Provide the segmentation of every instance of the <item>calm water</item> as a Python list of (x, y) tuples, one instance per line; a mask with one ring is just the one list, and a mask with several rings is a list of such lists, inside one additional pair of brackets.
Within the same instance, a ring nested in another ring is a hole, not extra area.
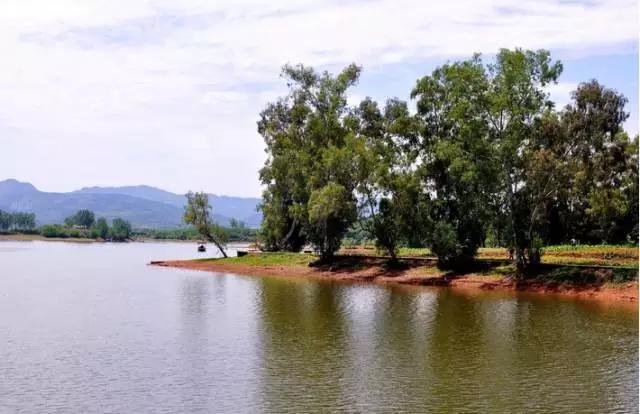
[(0, 242), (0, 413), (102, 412), (119, 413), (166, 412), (382, 412), (638, 412), (638, 313), (632, 308), (546, 298), (488, 294), (460, 294), (445, 289), (401, 288), (339, 284), (277, 278), (262, 278), (151, 267), (144, 264), (152, 259), (197, 257), (195, 245), (174, 243), (80, 244), (48, 242)]

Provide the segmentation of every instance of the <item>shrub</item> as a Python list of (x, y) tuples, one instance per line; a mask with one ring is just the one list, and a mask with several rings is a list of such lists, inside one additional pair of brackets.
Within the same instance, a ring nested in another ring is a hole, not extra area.
[(64, 238), (68, 237), (68, 235), (65, 228), (56, 224), (51, 225), (46, 225), (42, 226), (40, 232), (43, 237), (51, 238), (56, 237)]

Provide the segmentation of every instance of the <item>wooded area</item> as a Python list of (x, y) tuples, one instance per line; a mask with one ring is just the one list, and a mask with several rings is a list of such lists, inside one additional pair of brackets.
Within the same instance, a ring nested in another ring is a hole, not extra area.
[(394, 259), (400, 246), (429, 247), (444, 266), (461, 266), (473, 260), (479, 246), (499, 246), (513, 249), (515, 261), (521, 269), (539, 264), (543, 245), (575, 242), (590, 243), (638, 244), (638, 138), (631, 139), (621, 127), (628, 116), (624, 109), (627, 98), (592, 79), (579, 85), (564, 108), (558, 108), (549, 100), (548, 87), (558, 81), (564, 67), (544, 50), (502, 50), (488, 63), (477, 54), (467, 60), (444, 64), (417, 81), (410, 94), (415, 110), (405, 101), (391, 97), (382, 107), (369, 97), (355, 106), (348, 105), (347, 92), (357, 83), (362, 69), (353, 63), (335, 76), (301, 65), (284, 67), (282, 74), (289, 88), (289, 94), (268, 105), (261, 114), (257, 127), (266, 144), (268, 158), (259, 175), (265, 188), (261, 207), (264, 215), (260, 236), (266, 250), (298, 251), (309, 242), (317, 248), (323, 260), (330, 260), (348, 231), (358, 228), (366, 233)]

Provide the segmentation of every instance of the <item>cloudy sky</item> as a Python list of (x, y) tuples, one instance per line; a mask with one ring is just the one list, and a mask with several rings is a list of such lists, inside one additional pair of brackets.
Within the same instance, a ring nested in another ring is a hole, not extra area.
[(369, 95), (381, 101), (393, 95), (406, 99), (415, 80), (448, 60), (467, 57), (478, 51), (489, 57), (501, 47), (546, 48), (565, 64), (564, 74), (550, 92), (559, 105), (568, 102), (570, 92), (579, 82), (595, 78), (627, 95), (632, 116), (625, 126), (632, 135), (638, 133), (638, 12), (636, 0), (531, 0), (503, 1), (309, 0), (190, 0), (2, 0), (0, 8), (0, 180), (9, 177), (31, 182), (45, 191), (69, 191), (83, 186), (149, 184), (181, 193), (191, 189), (230, 195), (256, 196), (261, 193), (257, 173), (265, 158), (262, 141), (256, 130), (257, 115), (267, 102), (286, 91), (279, 75), (282, 64), (299, 62), (334, 71), (353, 61), (365, 67), (353, 100)]

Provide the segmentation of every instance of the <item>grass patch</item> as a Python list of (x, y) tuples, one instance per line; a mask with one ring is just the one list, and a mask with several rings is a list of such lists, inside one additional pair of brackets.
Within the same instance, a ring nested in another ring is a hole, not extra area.
[[(581, 245), (577, 246), (565, 245), (545, 246), (542, 258), (542, 263), (551, 264), (582, 265), (630, 266), (638, 267), (638, 247), (634, 246), (602, 245)], [(478, 248), (477, 259), (492, 259), (507, 260), (509, 256), (506, 248)], [(398, 256), (403, 257), (433, 258), (435, 257), (428, 248), (415, 248), (401, 247)], [(382, 255), (386, 253), (367, 250), (361, 246), (344, 250), (344, 254), (374, 254)]]
[(250, 254), (240, 257), (217, 258), (197, 259), (195, 260), (204, 262), (211, 261), (226, 263), (238, 264), (254, 266), (268, 266), (272, 265), (291, 266), (306, 266), (317, 258), (314, 256), (309, 254), (282, 252), (264, 252), (266, 253)]
[(445, 275), (449, 273), (448, 271), (444, 270), (441, 269), (434, 265), (422, 265), (424, 266), (419, 266), (414, 269), (416, 270), (414, 270), (417, 275), (424, 276), (440, 277)]
[(558, 253), (565, 252), (578, 252), (596, 254), (609, 254), (622, 255), (630, 257), (638, 257), (638, 247), (630, 245), (580, 245), (576, 246), (566, 245), (554, 245), (552, 246), (548, 246), (543, 249), (548, 252)]
[(399, 256), (412, 257), (435, 257), (432, 253), (429, 248), (417, 248), (401, 247), (398, 254)]
[(551, 264), (584, 265), (594, 265), (617, 266), (638, 266), (638, 260), (632, 258), (628, 259), (622, 258), (613, 258), (591, 257), (587, 256), (585, 257), (565, 256), (561, 256), (549, 254), (545, 254), (542, 259), (542, 263)]
[(502, 278), (516, 274), (516, 266), (513, 264), (509, 264), (507, 265), (502, 265), (490, 267), (479, 272), (481, 274), (484, 276), (490, 276), (496, 278)]
[(567, 267), (557, 267), (557, 268), (546, 270), (541, 270), (533, 275), (529, 275), (529, 277), (543, 282), (547, 282), (563, 284), (578, 285), (622, 284), (638, 280), (638, 272), (636, 269), (620, 268), (603, 268), (597, 269), (589, 268)]

